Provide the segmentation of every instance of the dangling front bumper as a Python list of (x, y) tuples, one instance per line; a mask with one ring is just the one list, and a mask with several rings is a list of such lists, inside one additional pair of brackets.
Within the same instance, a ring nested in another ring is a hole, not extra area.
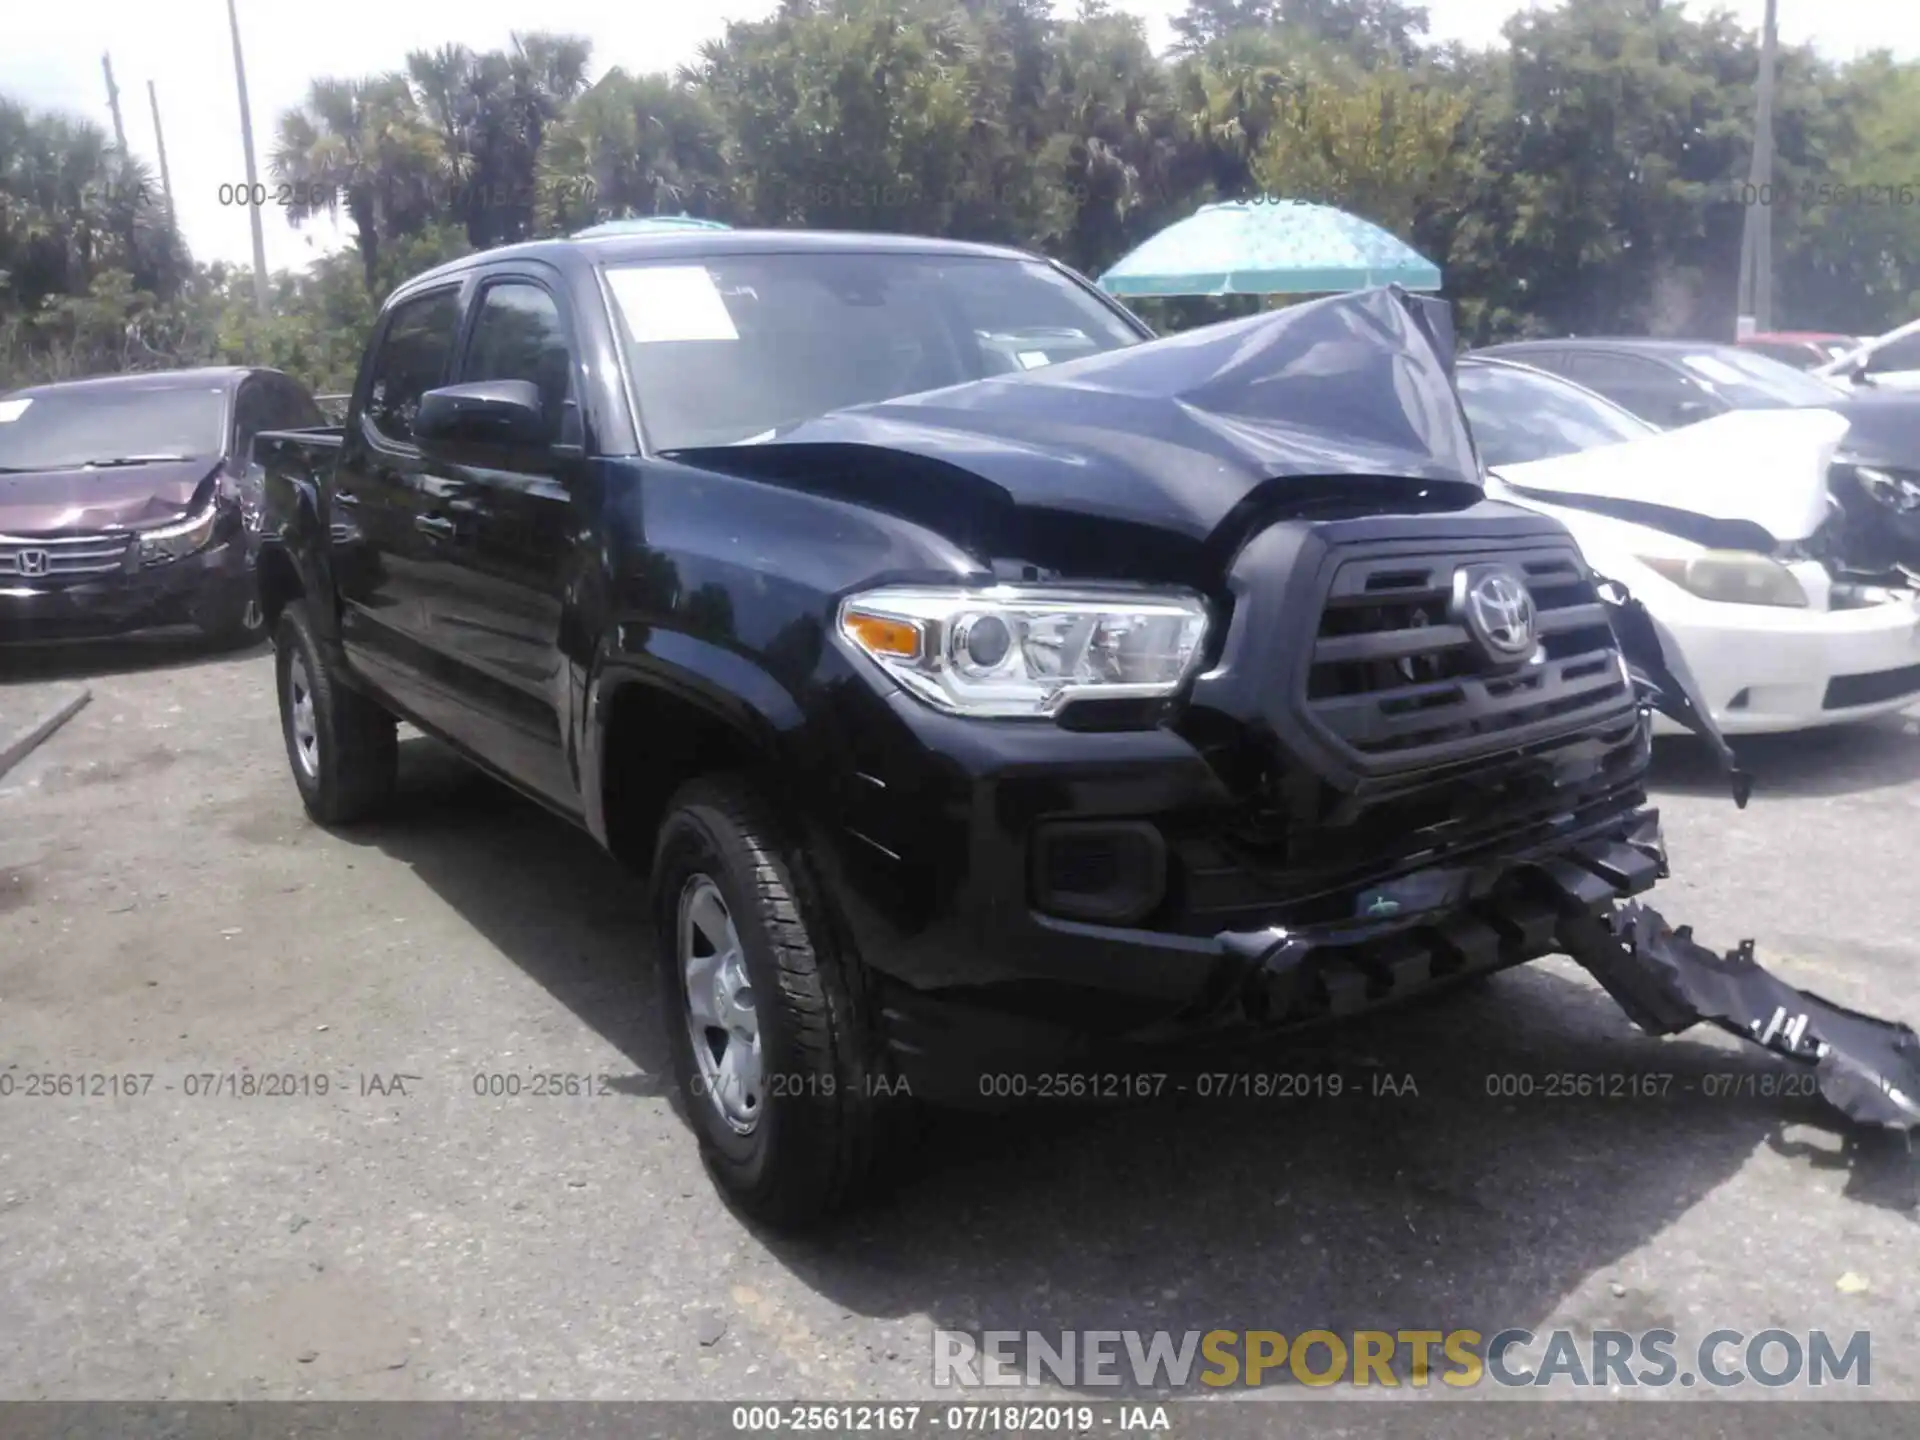
[(1814, 1067), (1820, 1092), (1831, 1105), (1860, 1123), (1902, 1130), (1920, 1129), (1920, 1037), (1910, 1026), (1865, 1015), (1788, 985), (1755, 962), (1752, 940), (1721, 956), (1694, 940), (1689, 926), (1672, 927), (1656, 910), (1628, 901), (1598, 915), (1582, 907), (1563, 921), (1557, 934), (1566, 953), (1587, 969), (1640, 1028), (1655, 1036), (1675, 1034), (1703, 1020), (1788, 1059)]

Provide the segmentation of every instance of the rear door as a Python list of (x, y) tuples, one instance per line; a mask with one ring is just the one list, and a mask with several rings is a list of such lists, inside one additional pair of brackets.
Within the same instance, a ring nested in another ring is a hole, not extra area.
[(354, 663), (392, 698), (429, 724), (438, 724), (444, 705), (434, 691), (422, 593), (439, 537), (422, 521), (430, 513), (421, 489), (425, 464), (413, 437), (412, 422), (422, 394), (445, 383), (452, 368), (462, 312), (462, 284), (458, 281), (408, 297), (388, 310), (362, 376), (335, 475), (332, 524), (335, 579), (342, 605), (342, 637)]
[(566, 746), (570, 678), (560, 647), (560, 626), (578, 477), (583, 461), (575, 332), (562, 286), (542, 267), (489, 270), (478, 285), (454, 381), (520, 380), (532, 383), (540, 393), (546, 432), (536, 444), (464, 447), (457, 456), (432, 456), (422, 475), (422, 515), (437, 532), (424, 598), (438, 673), (457, 696), (456, 737), (522, 784), (569, 810), (578, 808), (578, 793)]

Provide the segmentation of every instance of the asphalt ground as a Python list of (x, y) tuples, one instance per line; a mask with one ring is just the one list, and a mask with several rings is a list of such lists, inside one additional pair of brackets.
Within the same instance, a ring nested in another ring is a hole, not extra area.
[[(758, 1234), (718, 1202), (671, 1104), (637, 886), (586, 838), (416, 737), (403, 740), (402, 800), (393, 818), (338, 836), (308, 823), (285, 768), (266, 651), (212, 657), (193, 640), (162, 635), (71, 650), (0, 653), (0, 715), (20, 719), (82, 682), (93, 702), (0, 780), (0, 1079), (0, 1284), (0, 1400), (933, 1398), (932, 1330), (1546, 1329), (1871, 1331), (1874, 1398), (1920, 1399), (1916, 1165), (1895, 1136), (1848, 1134), (1772, 1060), (1712, 1031), (1649, 1040), (1570, 962), (1550, 961), (1497, 977), (1482, 990), (1333, 1030), (1266, 1067), (1342, 1077), (1342, 1094), (1030, 1107), (1013, 1115), (938, 1119), (899, 1193), (825, 1236), (799, 1242)], [(1742, 744), (1760, 790), (1737, 812), (1699, 746), (1662, 741), (1655, 775), (1676, 871), (1656, 903), (1718, 946), (1751, 936), (1779, 973), (1846, 1005), (1920, 1022), (1920, 719)], [(582, 1094), (533, 1095), (530, 1076), (591, 1076)], [(1603, 1098), (1564, 1093), (1568, 1076), (1599, 1077)]]

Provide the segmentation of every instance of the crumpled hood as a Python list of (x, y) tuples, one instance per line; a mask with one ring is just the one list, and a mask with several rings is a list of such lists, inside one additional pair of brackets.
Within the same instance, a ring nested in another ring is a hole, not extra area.
[(145, 527), (170, 520), (188, 508), (203, 483), (220, 462), (215, 457), (205, 457), (135, 466), (0, 474), (0, 534), (29, 535), (102, 532)]
[(1378, 476), (1480, 488), (1479, 466), (1450, 375), (1451, 334), (1443, 303), (1379, 289), (1300, 305), (1059, 364), (836, 412), (762, 441), (671, 452), (681, 462), (821, 490), (848, 483), (847, 471), (894, 471), (857, 492), (865, 503), (881, 503), (885, 491), (924, 488), (949, 466), (987, 484), (1012, 505), (1125, 522), (1203, 540), (1265, 484), (1312, 477)]
[(1503, 483), (1544, 500), (1567, 496), (1570, 503), (1584, 497), (1692, 512), (1712, 519), (1756, 524), (1778, 542), (1802, 541), (1812, 536), (1829, 514), (1828, 470), (1849, 429), (1847, 419), (1827, 409), (1738, 411), (1672, 431), (1550, 459), (1500, 467), (1491, 473)]

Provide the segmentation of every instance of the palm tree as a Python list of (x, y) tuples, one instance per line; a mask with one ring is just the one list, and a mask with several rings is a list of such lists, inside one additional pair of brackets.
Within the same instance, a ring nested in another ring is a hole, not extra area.
[(352, 224), (368, 290), (377, 288), (377, 266), (382, 244), (419, 228), (431, 218), (436, 182), (444, 158), (438, 136), (421, 116), (406, 79), (398, 74), (355, 80), (315, 79), (304, 105), (281, 116), (268, 166), (277, 184), (288, 187), (288, 219), (297, 226), (323, 213), (332, 218), (343, 206)]
[(433, 124), (441, 151), (440, 168), (450, 206), (466, 229), (470, 243), (478, 249), (534, 233), (542, 152), (548, 135), (584, 90), (592, 43), (579, 37), (531, 33), (513, 35), (509, 49), (478, 54), (459, 44), (411, 54), (406, 66), (417, 108)]
[(179, 278), (173, 249), (156, 230), (161, 220), (154, 183), (145, 165), (122, 154), (97, 125), (56, 114), (34, 115), (19, 106), (0, 100), (0, 271), (7, 272), (9, 289), (29, 307), (48, 295), (84, 292), (98, 273), (109, 268), (124, 268), (150, 289)]
[(616, 67), (579, 96), (549, 130), (540, 155), (540, 224), (564, 231), (593, 218), (677, 213), (713, 216), (728, 210), (721, 120), (697, 88), (663, 75), (632, 76)]

